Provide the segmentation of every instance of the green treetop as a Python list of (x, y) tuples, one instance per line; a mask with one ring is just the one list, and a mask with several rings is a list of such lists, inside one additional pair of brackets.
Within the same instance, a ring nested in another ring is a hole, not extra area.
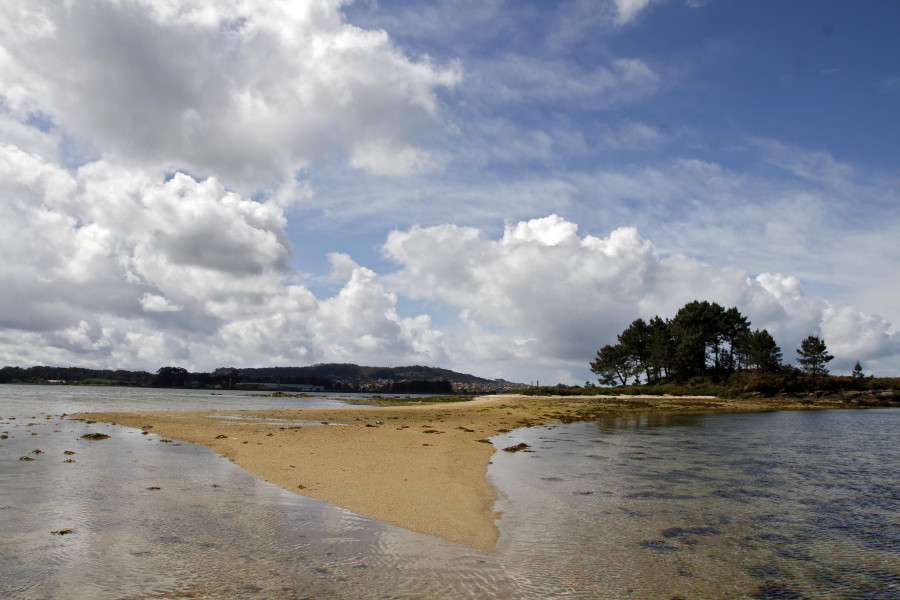
[(718, 304), (705, 301), (693, 301), (683, 306), (671, 320), (655, 316), (647, 323), (642, 319), (636, 319), (619, 335), (617, 344), (604, 346), (591, 364), (591, 370), (600, 376), (600, 382), (605, 385), (626, 384), (632, 376), (637, 384), (642, 379), (649, 384), (672, 378), (684, 381), (696, 376), (724, 377), (738, 369), (777, 371), (781, 366), (781, 350), (766, 330), (751, 332), (749, 321), (734, 307), (727, 309)]
[(803, 371), (814, 376), (824, 375), (828, 374), (828, 370), (825, 365), (835, 357), (827, 353), (827, 348), (824, 340), (815, 335), (811, 335), (802, 341), (801, 347), (796, 350), (799, 362)]

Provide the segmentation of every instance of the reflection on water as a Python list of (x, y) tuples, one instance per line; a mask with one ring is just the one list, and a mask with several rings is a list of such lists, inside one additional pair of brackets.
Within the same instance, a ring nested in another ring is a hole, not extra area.
[[(495, 454), (488, 476), (502, 493), (498, 551), (489, 554), (366, 519), (327, 503), (293, 494), (262, 481), (207, 450), (118, 427), (69, 421), (59, 415), (77, 410), (145, 410), (159, 405), (166, 410), (259, 408), (293, 400), (125, 390), (119, 406), (113, 389), (95, 401), (80, 388), (0, 388), (0, 482), (0, 598), (501, 598), (900, 598), (900, 454), (897, 449), (900, 410), (803, 412), (698, 416), (641, 415), (607, 421), (531, 428), (495, 437), (498, 448), (527, 442), (529, 451)], [(80, 437), (87, 432), (107, 433), (111, 438), (91, 442)]]
[(131, 411), (228, 410), (274, 408), (320, 408), (347, 406), (348, 402), (365, 401), (365, 397), (343, 395), (335, 393), (322, 393), (314, 395), (287, 395), (279, 397), (266, 396), (263, 392), (254, 392), (227, 390), (214, 391), (204, 390), (179, 390), (144, 388), (12, 385), (0, 384), (0, 416), (41, 412), (56, 414), (69, 414), (79, 412)]
[(512, 431), (496, 443), (501, 447), (523, 442), (530, 445), (532, 453), (496, 454), (491, 472), (493, 483), (510, 497), (499, 506), (503, 511), (499, 554), (522, 559), (508, 563), (512, 575), (535, 597), (608, 598), (900, 598), (900, 453), (897, 446), (900, 410), (875, 411), (782, 412), (757, 414), (691, 416), (641, 415), (598, 422)]
[[(3, 411), (0, 427), (9, 437), (0, 444), (0, 598), (62, 598), (82, 599), (171, 597), (186, 598), (408, 598), (463, 597), (481, 589), (492, 597), (518, 597), (515, 584), (489, 554), (373, 521), (324, 502), (292, 494), (263, 481), (201, 447), (175, 442), (163, 443), (160, 437), (100, 423), (87, 424), (33, 411), (19, 416)], [(80, 437), (86, 433), (108, 433), (109, 439), (90, 441)]]

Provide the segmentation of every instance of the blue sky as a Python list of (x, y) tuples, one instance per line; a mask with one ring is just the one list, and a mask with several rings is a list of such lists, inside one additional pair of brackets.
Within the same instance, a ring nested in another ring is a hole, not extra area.
[(763, 0), (624, 0), (557, 2), (447, 1), (431, 5), (395, 1), (99, 0), (80, 4), (8, 2), (0, 10), (0, 251), (0, 273), (9, 290), (0, 302), (0, 363), (138, 368), (297, 365), (336, 361), (378, 365), (426, 364), (519, 381), (582, 383), (594, 353), (637, 317), (668, 316), (694, 298), (738, 307), (756, 326), (771, 331), (789, 360), (805, 335), (821, 334), (835, 357), (833, 372), (848, 372), (858, 359), (867, 373), (900, 376), (900, 286), (897, 282), (900, 167), (900, 5), (892, 1), (791, 3)]

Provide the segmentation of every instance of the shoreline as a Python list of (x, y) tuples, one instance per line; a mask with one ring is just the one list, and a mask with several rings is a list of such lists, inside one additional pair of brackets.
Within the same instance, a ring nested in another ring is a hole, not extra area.
[(263, 479), (295, 493), (326, 501), (367, 517), (490, 552), (498, 537), (493, 504), (499, 495), (487, 479), (487, 468), (497, 448), (486, 438), (517, 428), (557, 422), (575, 422), (638, 412), (702, 413), (855, 408), (865, 408), (839, 399), (772, 398), (749, 400), (730, 400), (708, 397), (632, 396), (540, 397), (513, 395), (480, 396), (468, 401), (438, 404), (385, 404), (373, 406), (226, 411), (94, 412), (68, 416), (73, 419), (105, 422), (143, 430), (147, 433), (202, 445)]

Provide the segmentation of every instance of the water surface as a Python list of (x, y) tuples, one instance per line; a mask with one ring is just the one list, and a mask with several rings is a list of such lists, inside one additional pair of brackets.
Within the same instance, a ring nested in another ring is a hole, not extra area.
[[(492, 554), (370, 520), (325, 502), (299, 496), (262, 481), (206, 449), (130, 429), (68, 420), (61, 414), (91, 410), (205, 410), (341, 404), (333, 398), (265, 398), (207, 392), (0, 385), (0, 487), (0, 598), (437, 598), (824, 598), (900, 599), (900, 409), (677, 416), (646, 414), (602, 421), (521, 429), (493, 438), (498, 449), (525, 442), (531, 451), (495, 454), (488, 476), (501, 493), (500, 541)], [(106, 433), (111, 438), (92, 442), (80, 438), (86, 432)]]
[(879, 410), (809, 411), (681, 416), (645, 414), (594, 422), (516, 430), (495, 442), (500, 447), (527, 442), (534, 453), (496, 454), (491, 480), (510, 497), (498, 505), (502, 509), (500, 555), (521, 557), (512, 566), (516, 580), (546, 597), (615, 598), (900, 598), (900, 409)]

